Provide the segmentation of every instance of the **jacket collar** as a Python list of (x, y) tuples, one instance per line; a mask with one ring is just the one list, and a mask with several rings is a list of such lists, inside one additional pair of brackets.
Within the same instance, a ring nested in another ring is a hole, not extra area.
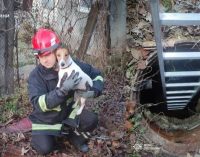
[(55, 68), (47, 68), (40, 64), (38, 66), (39, 70), (43, 76), (44, 79), (47, 80), (58, 79), (58, 71), (55, 71)]

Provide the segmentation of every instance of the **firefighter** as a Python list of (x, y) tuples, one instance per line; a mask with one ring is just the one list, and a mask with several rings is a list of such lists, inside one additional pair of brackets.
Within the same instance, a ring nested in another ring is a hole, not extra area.
[[(64, 136), (62, 133), (63, 123), (69, 116), (73, 109), (74, 100), (73, 102), (74, 91), (72, 90), (79, 82), (81, 78), (78, 73), (72, 73), (71, 76), (64, 79), (60, 88), (56, 87), (58, 80), (58, 72), (55, 67), (57, 63), (55, 53), (57, 48), (61, 47), (61, 41), (54, 31), (48, 29), (40, 28), (35, 34), (32, 39), (32, 43), (34, 55), (39, 59), (39, 63), (31, 73), (30, 73), (28, 81), (28, 87), (29, 97), (30, 101), (33, 106), (33, 110), (29, 117), (32, 123), (32, 135), (31, 146), (39, 153), (43, 155), (48, 154), (57, 148), (57, 137)], [(89, 149), (87, 143), (87, 139), (84, 135), (79, 132), (89, 132), (93, 131), (96, 127), (98, 123), (98, 116), (94, 113), (84, 109), (79, 118), (79, 123), (78, 128), (73, 129), (69, 129), (69, 132), (65, 134), (67, 134), (67, 138), (71, 144), (72, 144), (79, 150), (86, 153)], [(90, 65), (77, 60), (73, 60), (78, 64), (82, 70), (92, 78), (93, 82), (93, 87), (91, 87), (86, 91), (82, 94), (86, 96), (89, 91), (89, 97), (96, 97), (100, 95), (103, 89), (103, 79), (101, 75), (100, 71), (94, 68)], [(91, 90), (93, 94), (91, 96)], [(76, 133), (78, 129), (79, 133)]]

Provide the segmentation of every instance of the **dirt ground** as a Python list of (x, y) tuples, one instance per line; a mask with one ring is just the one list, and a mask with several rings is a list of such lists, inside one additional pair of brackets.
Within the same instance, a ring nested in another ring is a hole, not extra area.
[[(124, 87), (128, 84), (128, 80), (125, 79), (122, 74), (118, 74), (115, 72), (105, 77), (105, 87), (102, 95), (98, 98), (91, 100), (87, 102), (87, 109), (98, 113), (99, 117), (99, 125), (97, 129), (93, 132), (93, 136), (89, 143), (90, 151), (85, 154), (79, 152), (65, 140), (62, 139), (60, 142), (61, 150), (55, 151), (47, 156), (64, 157), (77, 157), (81, 156), (96, 157), (109, 157), (114, 156), (118, 157), (133, 156), (137, 155), (133, 147), (136, 138), (134, 133), (131, 129), (133, 128), (133, 124), (127, 120), (134, 112), (135, 102), (129, 100), (130, 92), (125, 92)], [(31, 135), (30, 131), (25, 133), (15, 133), (11, 134), (3, 133), (1, 134), (0, 143), (0, 151), (2, 157), (9, 157), (32, 156), (39, 156), (35, 150), (33, 150), (30, 146)], [(17, 116), (19, 117), (12, 117), (11, 121), (9, 120), (6, 125), (13, 125), (11, 124), (18, 121), (23, 117)], [(27, 111), (30, 112), (30, 104), (24, 104), (24, 107), (27, 108)]]
[[(141, 146), (136, 143), (144, 143), (146, 142), (142, 135), (145, 131), (141, 129), (141, 114), (137, 109), (137, 105), (134, 100), (130, 100), (130, 89), (125, 87), (130, 86), (130, 81), (126, 78), (134, 79), (128, 75), (133, 71), (129, 72), (128, 70), (136, 68), (141, 69), (145, 68), (144, 60), (138, 62), (138, 58), (141, 58), (137, 56), (135, 50), (140, 49), (143, 45), (144, 41), (152, 41), (153, 37), (153, 32), (152, 27), (150, 24), (151, 18), (146, 0), (142, 1), (137, 1), (127, 0), (127, 8), (128, 12), (127, 19), (128, 36), (127, 43), (129, 47), (126, 63), (132, 65), (135, 59), (136, 59), (139, 64), (136, 67), (135, 64), (129, 68), (126, 72), (112, 71), (109, 75), (105, 76), (105, 87), (102, 96), (96, 99), (88, 101), (86, 106), (88, 109), (98, 113), (99, 117), (99, 127), (93, 132), (93, 136), (89, 143), (90, 151), (85, 154), (79, 152), (66, 141), (62, 139), (60, 142), (61, 150), (55, 151), (46, 157), (126, 157), (146, 157), (165, 156), (159, 152), (145, 151), (135, 146)], [(32, 157), (39, 156), (36, 151), (31, 148), (30, 144), (31, 136), (30, 131), (25, 133), (18, 133), (14, 134), (0, 133), (0, 156), (5, 157), (19, 157), (23, 156)], [(196, 11), (198, 11), (199, 2), (195, 0), (190, 0), (188, 1), (170, 1), (172, 5), (164, 4), (164, 8), (177, 10), (185, 12), (189, 9)], [(21, 108), (22, 106), (27, 113), (20, 116), (13, 115), (13, 116), (5, 115), (12, 118), (6, 119), (4, 124), (0, 124), (0, 128), (6, 125), (11, 125), (30, 113), (31, 109), (27, 99), (27, 94), (22, 93), (18, 100)], [(167, 35), (166, 38), (171, 38), (171, 34), (177, 36), (181, 36), (181, 39), (185, 39), (188, 35), (192, 38), (198, 31), (198, 29), (191, 29), (194, 27), (188, 27), (189, 34), (185, 34), (185, 28), (181, 28), (178, 32), (178, 27), (174, 28), (175, 27), (170, 28), (166, 27), (164, 30)], [(147, 55), (144, 53), (147, 52), (142, 50), (142, 59), (145, 59)], [(0, 100), (0, 107), (4, 104)], [(10, 113), (2, 113), (6, 115)]]

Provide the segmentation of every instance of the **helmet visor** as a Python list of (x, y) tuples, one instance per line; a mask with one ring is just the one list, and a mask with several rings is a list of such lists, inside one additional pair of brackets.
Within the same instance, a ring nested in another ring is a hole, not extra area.
[(46, 56), (50, 54), (51, 53), (53, 52), (51, 51), (45, 51), (47, 52), (39, 53), (38, 56), (41, 57)]
[(60, 45), (61, 44), (56, 44), (52, 46), (51, 47), (40, 50), (34, 49), (33, 52), (35, 56), (40, 56), (40, 57), (48, 55), (58, 48)]

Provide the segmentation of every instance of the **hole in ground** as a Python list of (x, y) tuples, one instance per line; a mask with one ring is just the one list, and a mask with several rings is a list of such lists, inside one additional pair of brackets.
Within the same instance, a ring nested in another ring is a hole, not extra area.
[[(138, 72), (135, 87), (136, 91), (136, 98), (138, 103), (143, 106), (143, 118), (148, 122), (147, 132), (145, 133), (145, 137), (153, 142), (158, 145), (160, 145), (163, 150), (169, 154), (177, 156), (184, 155), (190, 152), (199, 152), (200, 140), (200, 107), (199, 94), (198, 92), (194, 98), (184, 109), (180, 110), (168, 110), (165, 102), (163, 96), (160, 76), (158, 63), (156, 54), (152, 54), (147, 61), (148, 62), (147, 67), (145, 70)], [(165, 61), (165, 67), (166, 71), (200, 71), (200, 60), (183, 60), (181, 61)], [(200, 51), (199, 49), (200, 45), (196, 43), (192, 42), (177, 43), (173, 48), (167, 48), (166, 51), (187, 52), (192, 52)], [(199, 81), (199, 77), (195, 77), (191, 79), (182, 77), (180, 78), (169, 78), (165, 81), (169, 83), (180, 82), (195, 82)], [(187, 87), (186, 90), (192, 90), (191, 87)], [(174, 90), (178, 87), (171, 89)]]

